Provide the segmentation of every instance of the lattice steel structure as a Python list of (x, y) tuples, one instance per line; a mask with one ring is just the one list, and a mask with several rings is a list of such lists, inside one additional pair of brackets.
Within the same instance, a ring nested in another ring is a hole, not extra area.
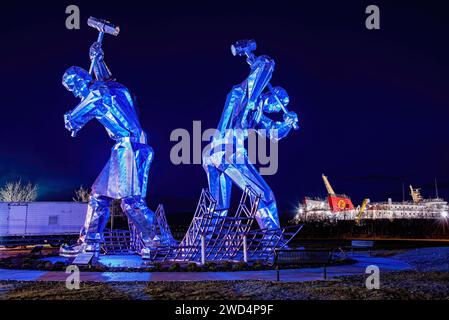
[[(129, 254), (140, 253), (144, 245), (139, 232), (135, 225), (128, 219), (129, 230), (105, 230), (104, 235), (104, 242), (101, 248), (103, 253), (108, 254)], [(163, 205), (160, 204), (155, 212), (156, 234), (156, 238), (159, 243), (159, 246), (163, 247), (176, 246), (177, 242), (172, 235), (169, 226), (167, 222)]]
[[(116, 254), (134, 254), (137, 247), (135, 247), (132, 241), (132, 233), (128, 230), (110, 230), (108, 229), (104, 231), (104, 242), (101, 247), (101, 251), (105, 254), (113, 255)], [(140, 253), (140, 246), (139, 251)]]
[[(237, 210), (232, 214), (228, 211), (227, 216), (223, 216), (221, 211), (216, 209), (216, 202), (207, 189), (203, 189), (192, 221), (182, 241), (178, 244), (172, 235), (165, 216), (163, 206), (159, 205), (155, 213), (157, 227), (156, 232), (159, 243), (157, 250), (152, 250), (150, 255), (144, 257), (152, 262), (174, 262), (197, 263), (230, 261), (235, 262), (242, 261), (269, 260), (274, 257), (274, 249), (285, 247), (300, 230), (302, 226), (273, 229), (254, 229), (260, 197), (248, 186), (242, 194)], [(102, 248), (105, 254), (116, 254), (139, 253), (143, 246), (140, 234), (135, 226), (129, 221), (129, 230), (106, 230), (105, 235), (105, 242)]]
[[(166, 218), (164, 208), (160, 203), (155, 212), (155, 223), (156, 231), (155, 242), (157, 242), (159, 247), (165, 247), (176, 246), (178, 243), (174, 238), (172, 234)], [(128, 220), (129, 227), (130, 233), (130, 247), (133, 251), (137, 252), (141, 252), (141, 250), (144, 246), (139, 233), (137, 229), (133, 223)]]
[(215, 210), (217, 201), (212, 197), (207, 189), (203, 189), (200, 199), (199, 205), (191, 224), (185, 236), (175, 254), (171, 259), (176, 260), (195, 262), (201, 262), (201, 251), (203, 246), (205, 250), (205, 257), (207, 261), (234, 261), (243, 247), (244, 237), (249, 231), (255, 219), (255, 215), (258, 208), (260, 197), (251, 188), (247, 188), (243, 193), (237, 210), (234, 215), (222, 216), (219, 210)]
[(274, 229), (265, 229), (253, 230), (249, 232), (246, 237), (247, 241), (248, 253), (248, 260), (265, 260), (274, 258), (274, 249), (278, 248), (279, 249), (284, 248), (297, 234), (301, 230), (303, 225), (297, 226), (292, 226), (284, 228)]
[(288, 228), (268, 229), (253, 229), (260, 198), (251, 188), (247, 187), (242, 195), (236, 212), (232, 215), (228, 212), (227, 216), (223, 216), (220, 211), (216, 209), (216, 202), (207, 189), (203, 189), (192, 221), (182, 241), (176, 246), (171, 245), (160, 247), (152, 252), (150, 259), (155, 262), (188, 262), (201, 263), (206, 262), (265, 260), (273, 258), (275, 248), (283, 248), (300, 231), (301, 225)]

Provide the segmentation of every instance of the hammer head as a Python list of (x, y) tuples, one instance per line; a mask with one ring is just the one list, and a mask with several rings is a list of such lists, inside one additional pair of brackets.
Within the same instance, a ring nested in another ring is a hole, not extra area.
[(256, 50), (257, 44), (256, 46), (256, 41), (252, 39), (249, 40), (247, 39), (243, 40), (240, 40), (235, 43), (231, 46), (231, 51), (234, 56), (242, 56), (251, 54), (252, 51)]
[(91, 16), (88, 20), (88, 25), (98, 30), (98, 31), (116, 36), (118, 35), (120, 31), (119, 27), (112, 24), (108, 21), (102, 19), (98, 19)]

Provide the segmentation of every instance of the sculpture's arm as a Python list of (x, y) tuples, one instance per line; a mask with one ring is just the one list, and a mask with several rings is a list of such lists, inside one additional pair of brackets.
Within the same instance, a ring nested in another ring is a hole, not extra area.
[(248, 99), (248, 104), (252, 108), (255, 104), (260, 95), (263, 91), (271, 79), (275, 64), (273, 59), (267, 56), (259, 56), (252, 61), (251, 66), (251, 70), (250, 74), (247, 79), (248, 93), (247, 91)]
[(289, 114), (284, 114), (284, 122), (278, 121), (274, 121), (266, 116), (262, 114), (261, 118), (256, 127), (258, 129), (265, 129), (263, 130), (258, 130), (259, 134), (266, 136), (271, 140), (278, 141), (283, 138), (287, 136), (293, 126), (298, 120), (296, 113), (292, 112), (287, 113)]
[(64, 116), (65, 127), (70, 131), (71, 131), (73, 136), (89, 121), (96, 116), (100, 114), (100, 110), (97, 107), (98, 102), (101, 101), (101, 96), (98, 91), (94, 91), (89, 93), (89, 94), (86, 98), (82, 100), (80, 104), (72, 110), (66, 113)]
[[(241, 102), (246, 100), (246, 106), (243, 112), (246, 114), (241, 118), (245, 119), (250, 110), (254, 110), (258, 99), (260, 95), (270, 81), (274, 68), (274, 62), (269, 56), (260, 56), (250, 61), (251, 67), (250, 73), (246, 80), (242, 83), (233, 87), (227, 98), (221, 120), (217, 128), (219, 133), (223, 134), (228, 127), (230, 123), (236, 115), (234, 114), (236, 106), (240, 106)], [(247, 127), (245, 124), (242, 124), (243, 129)]]
[(232, 119), (232, 114), (234, 109), (239, 102), (240, 97), (241, 98), (243, 90), (242, 89), (240, 85), (236, 85), (238, 86), (234, 86), (227, 96), (222, 115), (219, 123), (217, 129), (217, 134), (224, 134), (225, 131), (228, 127), (228, 125)]
[(95, 60), (94, 64), (93, 69), (95, 76), (98, 81), (106, 81), (110, 79), (111, 79), (112, 75), (111, 71), (109, 69), (104, 60), (104, 53), (99, 42), (95, 42), (91, 45), (90, 49), (89, 54), (91, 61)]

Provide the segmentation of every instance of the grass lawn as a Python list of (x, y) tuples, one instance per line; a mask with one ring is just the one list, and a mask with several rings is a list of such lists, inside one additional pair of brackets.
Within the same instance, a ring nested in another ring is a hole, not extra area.
[(310, 299), (325, 300), (349, 300), (360, 299), (364, 300), (387, 299), (449, 299), (449, 272), (429, 272), (423, 273), (411, 271), (381, 274), (380, 290), (367, 290), (365, 286), (365, 276), (342, 277), (327, 281), (315, 281), (299, 283), (289, 283), (266, 281), (216, 281), (194, 282), (181, 281), (175, 282), (149, 282), (105, 283), (83, 282), (79, 290), (67, 290), (64, 283), (52, 282), (0, 282), (0, 299), (76, 300), (104, 300), (117, 299), (121, 300), (150, 299), (179, 299), (198, 300), (209, 299), (216, 300), (227, 299), (296, 300), (306, 300)]

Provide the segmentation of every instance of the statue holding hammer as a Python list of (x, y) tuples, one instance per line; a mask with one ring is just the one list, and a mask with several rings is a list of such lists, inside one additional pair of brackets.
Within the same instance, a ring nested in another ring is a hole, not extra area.
[[(210, 193), (217, 202), (217, 213), (225, 216), (230, 205), (231, 189), (233, 183), (243, 190), (249, 185), (261, 197), (258, 210), (256, 214), (256, 219), (261, 229), (278, 229), (280, 226), (275, 198), (272, 191), (249, 159), (244, 145), (249, 129), (254, 129), (260, 134), (276, 141), (287, 136), (292, 128), (298, 129), (298, 119), (297, 114), (286, 109), (289, 99), (287, 92), (281, 87), (272, 87), (269, 82), (275, 67), (274, 60), (267, 56), (256, 57), (252, 52), (256, 49), (256, 42), (252, 40), (242, 40), (235, 43), (231, 48), (234, 56), (246, 56), (250, 69), (249, 76), (241, 83), (233, 87), (227, 98), (219, 125), (210, 145), (210, 150), (203, 155), (203, 166), (207, 174)], [(283, 111), (283, 121), (274, 121), (267, 116), (271, 113), (276, 113)], [(229, 145), (232, 151), (229, 156)]]
[(157, 244), (155, 232), (155, 215), (146, 205), (145, 198), (149, 168), (153, 158), (153, 150), (147, 143), (146, 133), (142, 129), (130, 93), (126, 87), (111, 78), (111, 73), (105, 63), (101, 44), (105, 33), (115, 35), (119, 34), (119, 28), (104, 20), (90, 18), (88, 22), (89, 26), (96, 28), (99, 32), (98, 40), (91, 47), (90, 52), (91, 66), (89, 72), (79, 67), (70, 67), (64, 74), (62, 82), (65, 88), (82, 100), (75, 108), (64, 115), (65, 126), (74, 136), (86, 123), (93, 119), (97, 119), (105, 128), (108, 134), (115, 142), (108, 162), (94, 183), (88, 204), (88, 209), (84, 226), (81, 231), (77, 245), (61, 247), (60, 254), (64, 256), (75, 256), (84, 252), (100, 253), (100, 245), (103, 240), (103, 232), (109, 217), (109, 207), (112, 199), (120, 199), (122, 210), (136, 227), (145, 246), (141, 253), (144, 258), (149, 256), (151, 251)]

